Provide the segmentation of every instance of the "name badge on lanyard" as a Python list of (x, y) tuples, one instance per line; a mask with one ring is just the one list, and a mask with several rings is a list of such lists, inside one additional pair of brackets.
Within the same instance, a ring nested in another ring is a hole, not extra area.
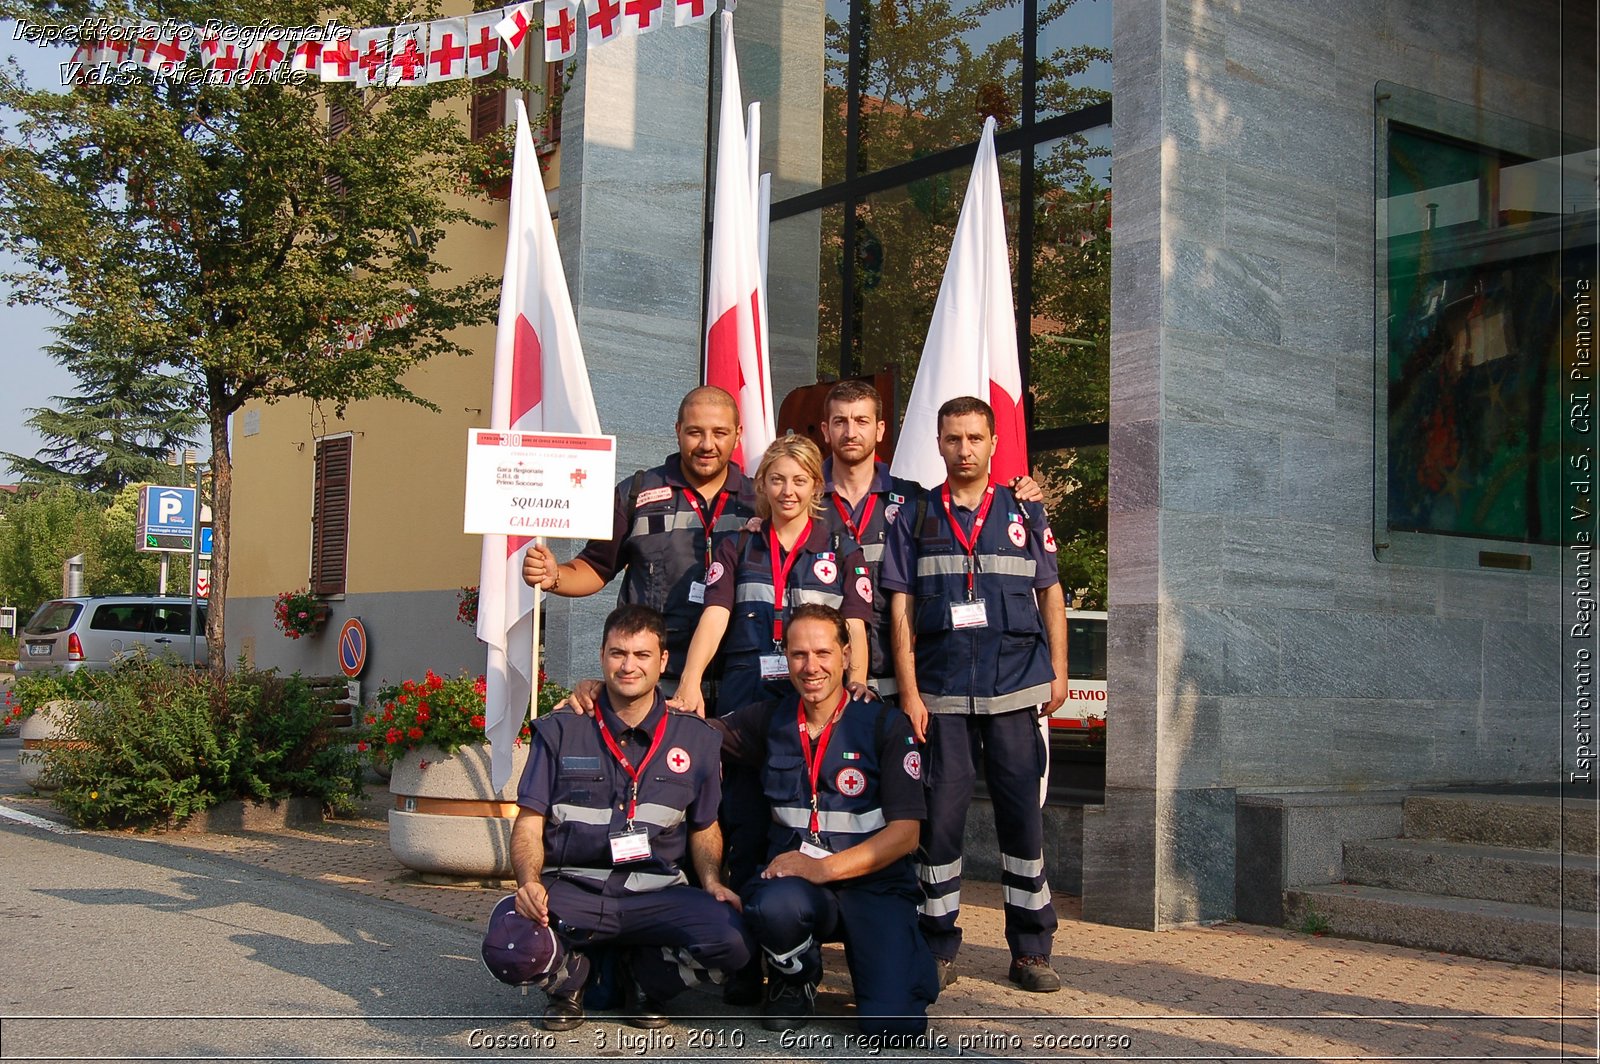
[(821, 846), (808, 840), (802, 842), (799, 848), (801, 854), (811, 858), (820, 860), (831, 856), (830, 852)]
[(651, 855), (651, 847), (648, 831), (642, 826), (610, 834), (609, 839), (613, 864), (618, 864), (645, 859)]
[(760, 672), (762, 680), (777, 680), (787, 678), (788, 672), (786, 657), (780, 653), (760, 655)]
[(978, 599), (965, 602), (954, 602), (950, 604), (952, 627), (956, 630), (984, 628), (988, 626), (985, 600)]
[(703, 604), (705, 600), (705, 595), (707, 588), (704, 582), (696, 581), (691, 583), (688, 596), (689, 602), (693, 604)]

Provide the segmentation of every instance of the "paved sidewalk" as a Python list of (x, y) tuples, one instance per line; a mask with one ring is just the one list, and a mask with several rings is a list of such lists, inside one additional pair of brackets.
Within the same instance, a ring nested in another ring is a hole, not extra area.
[[(1056, 995), (1028, 995), (1007, 984), (998, 886), (968, 881), (962, 894), (966, 944), (958, 964), (960, 978), (934, 1007), (930, 1041), (905, 1052), (913, 1056), (977, 1055), (1013, 1059), (1387, 1059), (1522, 1060), (1596, 1057), (1596, 977), (1237, 924), (1148, 933), (1081, 922), (1076, 898), (1057, 894), (1062, 923), (1053, 960), (1066, 988)], [(482, 886), (434, 886), (421, 883), (390, 855), (382, 813), (388, 796), (374, 791), (361, 819), (327, 823), (315, 829), (231, 836), (174, 834), (149, 836), (153, 842), (210, 854), (481, 926), (500, 890)], [(788, 1047), (808, 1058), (858, 1059), (873, 1049), (853, 1041), (854, 1025), (842, 1019), (815, 1023)], [(820, 1013), (847, 1013), (849, 986), (842, 956), (834, 952), (819, 1001)], [(5, 793), (0, 804), (59, 820), (44, 800)], [(728, 1010), (714, 997), (695, 1001), (711, 1019), (749, 1018), (748, 1010)], [(504, 990), (485, 976), (485, 1000)], [(530, 1013), (543, 1002), (536, 993), (528, 998)]]

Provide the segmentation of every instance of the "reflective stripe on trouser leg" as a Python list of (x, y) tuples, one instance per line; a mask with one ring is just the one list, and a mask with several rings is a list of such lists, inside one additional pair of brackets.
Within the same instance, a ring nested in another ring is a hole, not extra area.
[(815, 983), (820, 979), (822, 968), (820, 943), (834, 934), (839, 920), (838, 906), (832, 892), (797, 877), (752, 881), (744, 895), (744, 919), (747, 927), (768, 958), (774, 970), (772, 976), (787, 982)]
[(950, 960), (956, 956), (962, 939), (958, 925), (965, 823), (975, 781), (971, 731), (975, 717), (932, 714), (927, 725), (928, 740), (924, 758), (924, 782), (928, 813), (921, 834), (921, 847), (912, 861), (924, 896), (918, 907), (920, 926), (935, 957)]
[(1013, 956), (1050, 954), (1057, 921), (1044, 870), (1042, 814), (1038, 802), (1040, 775), (1043, 770), (1043, 742), (1033, 710), (1022, 710), (976, 719), (983, 739), (985, 774), (994, 814), (1002, 868), (1001, 876), (1006, 938)]
[(696, 887), (676, 886), (650, 892), (604, 899), (607, 910), (616, 914), (617, 929), (605, 940), (624, 949), (633, 978), (654, 1000), (667, 1001), (688, 987), (715, 981), (745, 965), (750, 957), (750, 941), (737, 911)]

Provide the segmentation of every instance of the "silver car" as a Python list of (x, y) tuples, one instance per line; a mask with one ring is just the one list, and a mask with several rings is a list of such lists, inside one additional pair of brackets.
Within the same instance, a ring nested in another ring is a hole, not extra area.
[(208, 660), (205, 633), (206, 604), (198, 606), (198, 623), (191, 656), (191, 602), (186, 598), (127, 595), (50, 600), (37, 609), (21, 632), (16, 676), (47, 671), (107, 670), (115, 661), (141, 650), (153, 657), (171, 655), (190, 665)]

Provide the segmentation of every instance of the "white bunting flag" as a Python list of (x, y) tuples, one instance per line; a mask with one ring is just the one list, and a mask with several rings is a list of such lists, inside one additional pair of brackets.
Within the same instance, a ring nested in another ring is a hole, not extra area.
[(576, 0), (544, 0), (545, 58), (547, 62), (555, 62), (572, 56), (576, 49), (576, 39), (578, 28), (578, 5)]
[(209, 81), (214, 84), (231, 84), (242, 65), (242, 56), (238, 44), (232, 40), (225, 40), (214, 34), (203, 39), (200, 46), (202, 66), (209, 71)]
[(359, 53), (350, 37), (324, 44), (320, 54), (320, 70), (321, 80), (325, 83), (331, 82), (352, 83), (357, 81), (358, 72)]
[(320, 76), (320, 57), (324, 45), (322, 41), (299, 41), (293, 48), (290, 61), (290, 71), (296, 73), (307, 73)]
[(161, 60), (156, 51), (161, 43), (161, 27), (159, 23), (147, 22), (142, 24), (132, 43), (133, 47), (132, 58), (141, 67), (154, 71), (160, 66)]
[(665, 16), (663, 10), (665, 0), (623, 0), (622, 32), (626, 37), (654, 31), (663, 23)]
[(467, 77), (474, 78), (485, 76), (499, 69), (501, 46), (493, 28), (503, 19), (499, 9), (470, 16), (467, 21)]
[(715, 12), (716, 0), (673, 0), (674, 6), (674, 25), (680, 27), (706, 20)]
[(107, 39), (102, 45), (100, 61), (114, 65), (119, 65), (128, 59), (132, 50), (132, 41), (125, 39)]
[(392, 40), (389, 71), (386, 84), (390, 86), (415, 86), (425, 84), (427, 72), (427, 24), (406, 24), (395, 28)]
[(496, 25), (495, 31), (504, 41), (508, 55), (515, 55), (522, 47), (532, 30), (534, 3), (530, 1), (504, 8), (505, 18)]
[(462, 18), (438, 19), (430, 25), (427, 76), (429, 83), (461, 79), (466, 76), (466, 20)]
[(587, 42), (589, 47), (608, 42), (620, 36), (622, 8), (621, 0), (586, 0), (588, 33)]
[(358, 86), (382, 85), (387, 77), (389, 68), (390, 44), (392, 27), (380, 27), (357, 30), (353, 36), (355, 50), (358, 56), (355, 81)]
[(68, 64), (69, 71), (75, 71), (81, 74), (88, 69), (106, 62), (108, 54), (105, 50), (103, 41), (96, 39), (81, 42), (71, 55)]

